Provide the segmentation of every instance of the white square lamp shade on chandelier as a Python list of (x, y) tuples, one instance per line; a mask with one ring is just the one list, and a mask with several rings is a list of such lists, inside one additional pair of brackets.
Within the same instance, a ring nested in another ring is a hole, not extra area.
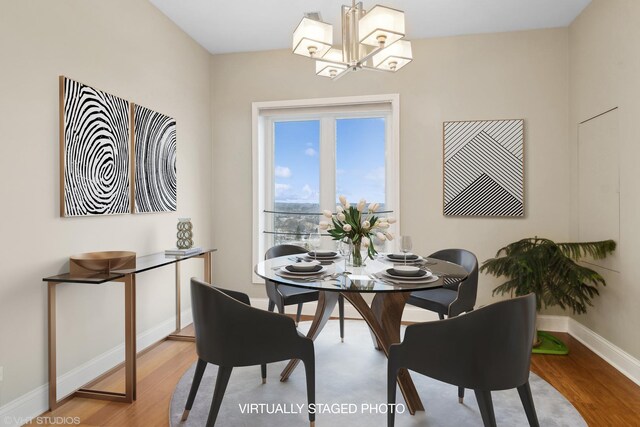
[(342, 6), (342, 49), (333, 46), (333, 26), (320, 20), (319, 14), (311, 13), (304, 17), (293, 34), (293, 53), (311, 58), (316, 60), (316, 75), (336, 79), (349, 72), (361, 69), (392, 72), (398, 71), (412, 60), (411, 42), (404, 40), (405, 32), (404, 12), (379, 5), (374, 6), (369, 12), (365, 11), (361, 2), (357, 3), (353, 0), (352, 6)]

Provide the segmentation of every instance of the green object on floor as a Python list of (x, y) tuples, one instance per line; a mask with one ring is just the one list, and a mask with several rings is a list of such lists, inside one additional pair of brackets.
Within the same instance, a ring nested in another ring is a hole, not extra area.
[(537, 337), (542, 341), (541, 345), (532, 349), (532, 353), (537, 354), (544, 354), (565, 355), (569, 353), (567, 346), (558, 338), (546, 332), (538, 331)]

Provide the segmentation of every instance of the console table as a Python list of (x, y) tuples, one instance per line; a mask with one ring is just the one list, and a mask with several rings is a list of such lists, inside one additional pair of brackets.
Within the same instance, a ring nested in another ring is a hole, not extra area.
[[(82, 397), (129, 403), (136, 400), (136, 381), (137, 376), (136, 359), (137, 355), (136, 344), (136, 274), (172, 264), (175, 266), (176, 320), (176, 330), (163, 339), (189, 340), (193, 342), (194, 336), (180, 335), (181, 325), (180, 272), (180, 262), (191, 258), (202, 258), (204, 262), (204, 280), (210, 284), (212, 280), (211, 261), (212, 254), (217, 249), (207, 249), (200, 252), (185, 256), (166, 256), (163, 252), (136, 258), (136, 264), (135, 268), (112, 271), (108, 273), (77, 275), (69, 273), (42, 278), (48, 287), (48, 360), (49, 382), (49, 406), (51, 411), (60, 405), (61, 401), (73, 397)], [(61, 400), (57, 399), (56, 326), (56, 285), (63, 283), (72, 283), (98, 285), (108, 282), (120, 282), (124, 284), (125, 324), (125, 393), (120, 393), (90, 389), (95, 380), (78, 389)]]

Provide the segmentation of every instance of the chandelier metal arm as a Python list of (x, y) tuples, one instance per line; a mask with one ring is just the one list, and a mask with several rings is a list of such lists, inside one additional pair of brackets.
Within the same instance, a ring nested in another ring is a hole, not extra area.
[(360, 65), (362, 66), (358, 67), (369, 71), (374, 71), (384, 73), (393, 73), (393, 70), (383, 69), (385, 68), (378, 68), (364, 65)]
[(342, 72), (333, 77), (331, 77), (331, 80), (334, 81), (353, 71), (354, 70), (350, 67), (348, 68)]

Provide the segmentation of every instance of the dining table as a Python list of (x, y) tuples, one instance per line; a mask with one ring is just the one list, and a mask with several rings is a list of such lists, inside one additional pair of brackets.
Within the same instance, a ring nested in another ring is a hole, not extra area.
[[(316, 311), (307, 335), (311, 339), (315, 340), (331, 316), (339, 296), (342, 295), (357, 310), (369, 327), (375, 348), (383, 352), (388, 357), (390, 346), (400, 341), (402, 314), (411, 292), (437, 288), (447, 285), (454, 285), (464, 280), (468, 274), (462, 266), (440, 259), (417, 256), (410, 260), (401, 260), (390, 254), (379, 254), (373, 259), (367, 259), (364, 266), (355, 267), (347, 263), (345, 259), (335, 252), (325, 251), (322, 258), (319, 251), (316, 261), (320, 266), (317, 271), (302, 273), (293, 272), (296, 263), (314, 261), (313, 257), (307, 253), (272, 258), (258, 263), (253, 270), (257, 275), (274, 283), (320, 291)], [(423, 411), (424, 407), (409, 373), (405, 368), (398, 373), (397, 381), (410, 413), (414, 415), (416, 411)], [(412, 277), (398, 277), (393, 267), (407, 264), (414, 265), (421, 273), (420, 278)], [(291, 360), (281, 374), (281, 381), (286, 381), (297, 366), (300, 360)], [(373, 298), (365, 298), (366, 294), (372, 294)]]

